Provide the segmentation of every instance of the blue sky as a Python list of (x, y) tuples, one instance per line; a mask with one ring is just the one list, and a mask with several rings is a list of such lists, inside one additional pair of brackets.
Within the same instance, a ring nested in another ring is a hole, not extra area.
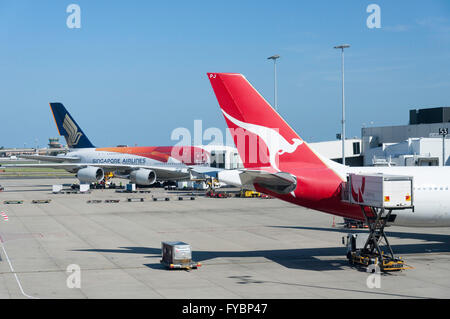
[[(407, 123), (410, 109), (425, 107), (450, 106), (450, 0), (420, 1), (298, 1), (170, 1), (65, 1), (0, 1), (0, 146), (13, 147), (44, 145), (49, 137), (58, 135), (48, 104), (52, 101), (63, 102), (96, 146), (131, 145), (171, 145), (177, 143), (169, 138), (173, 129), (183, 127), (193, 130), (194, 120), (202, 119), (204, 128), (213, 127), (226, 128), (205, 72), (242, 72), (269, 102), (273, 102), (273, 64), (266, 58), (274, 54), (281, 55), (278, 65), (278, 96), (279, 112), (305, 141), (333, 140), (340, 130), (341, 108), (340, 53), (332, 46), (348, 42), (352, 47), (346, 51), (346, 108), (347, 137), (360, 136), (361, 126), (401, 125)], [(81, 29), (71, 29), (66, 26), (67, 6), (73, 3), (81, 7)], [(381, 7), (381, 29), (369, 29), (366, 24), (368, 5), (374, 3)]]

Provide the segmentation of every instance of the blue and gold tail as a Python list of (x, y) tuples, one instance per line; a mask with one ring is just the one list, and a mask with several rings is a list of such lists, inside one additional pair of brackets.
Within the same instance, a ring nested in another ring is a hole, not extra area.
[(65, 137), (67, 144), (69, 148), (93, 148), (96, 147), (92, 144), (73, 118), (66, 109), (62, 103), (49, 103), (60, 135)]

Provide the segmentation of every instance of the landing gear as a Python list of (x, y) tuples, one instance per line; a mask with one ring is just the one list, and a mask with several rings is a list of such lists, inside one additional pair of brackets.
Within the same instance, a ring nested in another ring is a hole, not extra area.
[(349, 234), (347, 237), (347, 244), (348, 250), (347, 257), (351, 265), (358, 265), (368, 268), (375, 269), (375, 266), (378, 266), (380, 271), (386, 272), (391, 271), (397, 271), (412, 268), (407, 266), (402, 259), (395, 256), (384, 231), (385, 226), (390, 219), (392, 211), (392, 208), (386, 212), (384, 208), (378, 208), (370, 207), (374, 217), (369, 217), (365, 210), (365, 206), (361, 206), (362, 211), (369, 229), (369, 233)]

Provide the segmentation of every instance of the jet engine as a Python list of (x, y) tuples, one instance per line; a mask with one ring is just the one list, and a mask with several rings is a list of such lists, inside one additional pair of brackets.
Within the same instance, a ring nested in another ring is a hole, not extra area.
[(139, 170), (132, 171), (130, 174), (130, 181), (133, 183), (140, 185), (150, 185), (156, 182), (156, 174), (154, 171), (146, 169), (137, 169)]
[(103, 169), (98, 167), (88, 166), (88, 167), (80, 169), (77, 173), (77, 177), (79, 180), (81, 184), (87, 184), (91, 183), (100, 182), (104, 177), (104, 173)]

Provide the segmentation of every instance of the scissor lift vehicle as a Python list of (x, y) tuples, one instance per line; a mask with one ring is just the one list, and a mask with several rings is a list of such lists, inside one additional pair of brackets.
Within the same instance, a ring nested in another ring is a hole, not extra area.
[(347, 257), (350, 264), (362, 266), (367, 268), (371, 265), (377, 265), (381, 271), (385, 272), (392, 271), (396, 271), (413, 268), (405, 264), (402, 258), (396, 257), (394, 254), (384, 230), (388, 223), (394, 221), (396, 216), (391, 213), (396, 210), (410, 209), (414, 210), (413, 199), (413, 178), (409, 176), (398, 176), (378, 174), (367, 175), (359, 174), (350, 174), (343, 186), (343, 200), (360, 206), (368, 229), (368, 233), (347, 234)]

